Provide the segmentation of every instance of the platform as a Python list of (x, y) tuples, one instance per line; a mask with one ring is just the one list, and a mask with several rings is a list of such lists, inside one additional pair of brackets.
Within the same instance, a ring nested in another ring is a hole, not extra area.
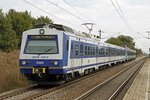
[(141, 69), (140, 71), (134, 80), (132, 84), (125, 95), (123, 99), (124, 100), (150, 100), (150, 59), (147, 59), (147, 60), (144, 65)]

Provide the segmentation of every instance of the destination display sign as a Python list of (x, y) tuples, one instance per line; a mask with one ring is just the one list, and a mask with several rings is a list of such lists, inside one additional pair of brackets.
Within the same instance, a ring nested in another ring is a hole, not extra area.
[(57, 35), (30, 35), (30, 39), (57, 39)]

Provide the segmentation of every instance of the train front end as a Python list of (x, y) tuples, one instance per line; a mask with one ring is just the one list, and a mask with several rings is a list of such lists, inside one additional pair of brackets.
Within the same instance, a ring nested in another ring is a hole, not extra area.
[(31, 82), (39, 84), (52, 84), (58, 82), (64, 82), (65, 78), (66, 69), (63, 68), (67, 65), (67, 54), (66, 45), (63, 44), (66, 44), (67, 40), (63, 31), (59, 31), (55, 29), (41, 28), (35, 28), (37, 29), (32, 29), (24, 32), (22, 38), (21, 48), (19, 62), (20, 69), (20, 73), (24, 75)]

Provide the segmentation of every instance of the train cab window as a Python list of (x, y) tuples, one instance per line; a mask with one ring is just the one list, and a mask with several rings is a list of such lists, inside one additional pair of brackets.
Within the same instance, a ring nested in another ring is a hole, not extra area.
[(75, 45), (75, 55), (78, 56), (79, 46), (77, 45)]
[(58, 43), (57, 36), (55, 35), (39, 36), (37, 35), (38, 36), (34, 35), (36, 36), (33, 35), (32, 37), (32, 35), (28, 37), (30, 38), (27, 42), (27, 44), (24, 52), (28, 54), (57, 54), (58, 52)]

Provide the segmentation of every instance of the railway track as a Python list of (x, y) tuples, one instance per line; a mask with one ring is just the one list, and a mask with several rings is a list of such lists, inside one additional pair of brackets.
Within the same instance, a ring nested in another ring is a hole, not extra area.
[(51, 88), (51, 86), (45, 87), (45, 86), (31, 85), (32, 86), (23, 87), (25, 88), (16, 89), (6, 93), (0, 95), (0, 100), (13, 100), (20, 99), (18, 100), (26, 98), (28, 96), (30, 96), (37, 93), (42, 92), (42, 91), (48, 89), (46, 88)]
[[(39, 97), (47, 94), (56, 90), (60, 89), (64, 87), (75, 83), (88, 78), (89, 77), (91, 77), (96, 75), (99, 73), (94, 73), (96, 74), (92, 74), (78, 79), (62, 85), (55, 87), (53, 87), (49, 89), (45, 89), (44, 91), (44, 88), (41, 92), (33, 94), (34, 95), (29, 95), (25, 97), (22, 97), (21, 99), (24, 100), (30, 100), (35, 99)], [(37, 91), (38, 88), (39, 90), (39, 86), (37, 85), (31, 85), (33, 86), (29, 86), (24, 88), (18, 89), (14, 91), (12, 91), (9, 93), (4, 94), (0, 95), (0, 100), (9, 99), (7, 100), (11, 99), (15, 99), (18, 97), (16, 96), (21, 97), (19, 95), (25, 94), (27, 92), (33, 91)], [(20, 99), (20, 98), (17, 98), (19, 99)]]
[(0, 100), (7, 99), (17, 95), (19, 95), (23, 93), (27, 92), (33, 89), (37, 88), (38, 85), (33, 85), (29, 86), (22, 88), (10, 91), (10, 92), (2, 94), (0, 97)]
[[(37, 99), (43, 96), (51, 93), (60, 89), (62, 89), (68, 86), (76, 83), (84, 80), (90, 78), (88, 77), (92, 77), (97, 75), (102, 72), (98, 72), (90, 75), (88, 75), (83, 77), (76, 80), (70, 82), (57, 87), (50, 89), (47, 90), (39, 93), (23, 99), (26, 100), (30, 100)], [(138, 62), (135, 62), (130, 65), (131, 66), (132, 66), (136, 63)], [(109, 70), (110, 69), (106, 69), (105, 71)], [(48, 98), (47, 97), (47, 99), (48, 99)]]
[[(90, 78), (99, 76), (99, 74), (102, 74), (110, 70), (111, 69), (105, 69), (105, 70), (92, 74), (82, 77), (67, 83), (56, 87), (52, 87), (43, 89), (44, 88), (39, 88), (38, 86), (30, 87), (18, 90), (19, 91), (14, 91), (13, 93), (9, 94), (7, 94), (0, 96), (0, 100), (7, 99), (20, 99), (20, 96), (18, 96), (27, 92), (28, 92), (30, 93), (27, 93), (31, 95), (26, 95), (21, 98), (21, 100), (31, 100), (40, 98), (49, 94), (55, 93), (55, 91), (62, 90), (64, 89), (65, 93), (66, 92), (65, 88), (70, 86), (70, 87), (78, 83), (80, 83), (80, 84), (85, 80), (89, 79)], [(133, 61), (135, 62), (131, 64), (129, 61), (130, 65), (133, 65), (139, 61)], [(68, 93), (64, 94), (67, 95), (67, 94)], [(30, 92), (31, 91), (33, 92)]]
[[(55, 91), (59, 89), (61, 89), (70, 85), (74, 84), (78, 82), (89, 78), (90, 77), (92, 77), (98, 75), (100, 72), (92, 74), (91, 74), (77, 79), (72, 81), (68, 83), (66, 83), (57, 87), (55, 87), (51, 89), (49, 89), (45, 91), (38, 93), (29, 97), (24, 98), (23, 100), (31, 100), (36, 99), (40, 97)], [(105, 72), (107, 70), (106, 68)]]
[[(138, 73), (144, 63), (145, 60), (144, 59), (142, 60), (135, 64), (135, 63), (131, 65), (129, 65), (133, 67), (128, 67), (115, 75), (111, 77), (105, 81), (100, 84), (99, 84), (93, 88), (88, 91), (77, 98), (75, 99), (78, 100), (98, 100), (96, 99), (103, 100), (120, 100), (123, 98), (117, 98), (121, 92), (126, 86), (131, 79), (135, 79), (132, 77), (135, 77)], [(124, 77), (126, 76), (123, 76), (127, 74), (130, 69), (130, 74), (125, 78), (121, 78)], [(117, 88), (113, 85), (115, 85), (118, 84), (117, 87)], [(120, 82), (118, 82), (118, 80), (123, 80)], [(111, 88), (111, 87), (115, 87), (116, 88)], [(122, 95), (121, 97), (123, 97)], [(108, 95), (105, 95), (106, 94)]]

